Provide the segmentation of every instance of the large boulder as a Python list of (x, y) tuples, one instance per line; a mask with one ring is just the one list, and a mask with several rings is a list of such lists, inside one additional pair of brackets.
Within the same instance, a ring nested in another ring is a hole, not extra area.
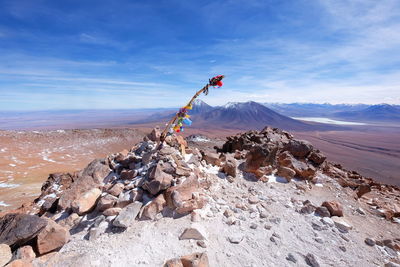
[(77, 213), (77, 214), (82, 215), (89, 212), (90, 211), (95, 207), (97, 200), (100, 196), (101, 194), (101, 190), (97, 188), (92, 188), (92, 189), (84, 193), (78, 198), (71, 203), (72, 210)]
[(221, 164), (221, 161), (219, 155), (216, 153), (208, 151), (201, 151), (203, 159), (204, 160), (205, 160), (207, 164), (218, 166), (222, 165)]
[(284, 151), (278, 155), (277, 160), (280, 166), (289, 168), (295, 171), (297, 176), (302, 178), (304, 179), (311, 180), (314, 176), (316, 172), (316, 168), (311, 164), (310, 164), (305, 160), (298, 160), (291, 155), (288, 151)]
[(164, 171), (167, 167), (168, 164), (164, 163), (163, 161), (159, 161), (157, 165), (153, 166), (149, 171), (149, 174), (144, 184), (143, 185), (143, 189), (147, 190), (149, 192), (153, 195), (155, 195), (162, 190), (164, 190), (170, 187), (173, 179), (172, 175), (165, 172)]
[(282, 166), (279, 166), (277, 174), (279, 176), (286, 178), (288, 182), (292, 180), (291, 179), (295, 176), (296, 172), (290, 168)]
[(0, 244), (2, 243), (6, 244), (10, 246), (14, 249), (23, 245), (37, 236), (40, 231), (47, 225), (47, 221), (35, 215), (20, 214), (12, 213), (13, 214), (8, 214), (0, 218)]
[(313, 149), (313, 147), (311, 143), (307, 141), (303, 140), (301, 140), (291, 139), (284, 147), (284, 149), (288, 151), (294, 156), (298, 158), (304, 158), (308, 156)]
[(222, 168), (222, 170), (224, 173), (233, 177), (236, 177), (237, 173), (237, 163), (235, 159), (233, 158), (229, 158), (223, 163)]
[(320, 165), (326, 160), (326, 156), (323, 154), (318, 150), (315, 150), (311, 152), (308, 158), (310, 160), (316, 164), (316, 165)]
[(108, 194), (106, 195), (101, 197), (98, 202), (96, 207), (96, 211), (97, 210), (101, 212), (107, 209), (114, 207), (115, 203), (117, 202), (118, 198), (112, 195)]
[(40, 254), (44, 254), (60, 248), (69, 241), (70, 236), (69, 231), (52, 220), (48, 220), (47, 226), (41, 230), (37, 237), (37, 249)]

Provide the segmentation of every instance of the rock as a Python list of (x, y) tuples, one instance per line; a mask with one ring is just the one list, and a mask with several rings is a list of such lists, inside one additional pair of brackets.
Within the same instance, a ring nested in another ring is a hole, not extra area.
[(339, 202), (333, 201), (324, 201), (321, 206), (326, 207), (329, 211), (332, 217), (333, 216), (337, 216), (342, 217), (343, 215), (343, 210), (342, 206)]
[(145, 206), (144, 205), (143, 211), (141, 215), (141, 219), (148, 219), (153, 220), (155, 219), (157, 214), (161, 212), (166, 206), (166, 201), (163, 194), (160, 194), (160, 195), (150, 202)]
[(343, 251), (344, 252), (348, 251), (347, 250), (345, 246), (339, 246), (339, 249)]
[(36, 237), (39, 232), (47, 225), (47, 221), (35, 215), (20, 214), (12, 213), (4, 216), (0, 218), (0, 244), (4, 243), (8, 245), (12, 248), (16, 248), (26, 243)]
[(227, 161), (223, 164), (222, 169), (223, 172), (228, 175), (232, 177), (236, 177), (237, 173), (237, 164), (235, 159), (227, 159)]
[(196, 243), (197, 245), (203, 248), (206, 248), (207, 246), (204, 240), (198, 240)]
[(72, 213), (66, 218), (62, 220), (58, 221), (58, 225), (59, 223), (60, 225), (68, 228), (72, 228), (73, 227), (77, 224), (80, 217), (77, 213)]
[(107, 209), (114, 207), (114, 206), (117, 201), (119, 199), (115, 197), (115, 196), (107, 194), (99, 199), (98, 204), (97, 202), (96, 210), (101, 212)]
[(267, 224), (265, 224), (264, 227), (266, 230), (269, 230), (273, 227), (271, 225)]
[(334, 221), (329, 217), (323, 217), (321, 220), (324, 224), (329, 226), (332, 227), (335, 225)]
[(229, 235), (228, 239), (231, 243), (236, 244), (238, 244), (243, 240), (244, 236), (239, 234), (235, 234), (230, 236)]
[(198, 240), (204, 240), (206, 239), (205, 230), (199, 225), (195, 225), (193, 226), (185, 229), (183, 233), (180, 235), (179, 240), (191, 239)]
[(181, 260), (178, 258), (174, 258), (176, 259), (171, 259), (167, 261), (164, 265), (164, 267), (184, 267)]
[(305, 204), (302, 208), (301, 208), (299, 212), (302, 214), (309, 214), (313, 213), (316, 209), (316, 207), (310, 203)]
[(153, 128), (153, 129), (150, 134), (147, 135), (148, 139), (154, 142), (159, 141), (160, 141), (161, 132), (159, 128)]
[(130, 226), (132, 224), (139, 213), (141, 208), (143, 204), (141, 202), (135, 201), (127, 206), (121, 210), (120, 214), (114, 219), (113, 224), (114, 226), (126, 228)]
[(367, 184), (364, 184), (360, 185), (357, 189), (356, 193), (358, 197), (359, 198), (360, 198), (365, 194), (369, 192), (371, 192), (371, 186)]
[(392, 262), (389, 262), (385, 263), (384, 267), (400, 267), (400, 264)]
[(366, 238), (365, 241), (366, 244), (370, 246), (375, 246), (376, 242), (374, 239), (370, 238)]
[(259, 199), (257, 196), (251, 196), (248, 198), (248, 202), (251, 204), (255, 204), (259, 203), (260, 200)]
[(362, 215), (366, 215), (365, 211), (361, 208), (357, 208), (356, 211), (357, 212)]
[(5, 265), (11, 260), (12, 256), (11, 249), (9, 245), (5, 244), (0, 244), (0, 266), (4, 266)]
[(279, 176), (286, 178), (289, 183), (294, 176), (295, 176), (296, 172), (293, 170), (287, 167), (281, 166), (279, 166), (277, 174)]
[(201, 220), (201, 216), (200, 216), (199, 212), (193, 211), (191, 213), (191, 221), (194, 222), (200, 222)]
[(318, 165), (320, 165), (326, 160), (326, 156), (321, 153), (320, 151), (315, 151), (315, 150), (311, 152), (308, 158), (313, 162)]
[(286, 258), (286, 260), (290, 261), (294, 263), (297, 263), (297, 260), (292, 253), (289, 253)]
[(352, 229), (352, 226), (346, 221), (342, 218), (338, 217), (334, 216), (336, 217), (332, 217), (333, 222), (334, 220), (335, 225), (338, 229), (340, 231), (343, 233), (347, 233), (348, 231)]
[(313, 149), (313, 147), (310, 142), (303, 140), (299, 140), (291, 139), (284, 147), (284, 149), (288, 151), (294, 156), (298, 158), (304, 158), (308, 156)]
[(258, 225), (257, 224), (253, 222), (253, 223), (250, 224), (250, 228), (253, 229), (257, 229)]
[[(25, 246), (18, 248), (18, 249), (15, 253), (15, 259), (21, 259), (29, 262), (36, 258), (36, 255), (31, 246)], [(2, 266), (1, 264), (0, 262), (0, 266)]]
[(100, 235), (106, 231), (109, 226), (109, 223), (106, 221), (102, 221), (98, 226), (90, 229), (89, 232), (89, 240), (91, 241), (97, 239)]
[(78, 198), (71, 203), (71, 207), (73, 211), (77, 213), (78, 215), (82, 215), (89, 212), (90, 211), (94, 208), (97, 201), (97, 200), (101, 194), (101, 190), (97, 188), (92, 188), (92, 189), (86, 192)]
[(323, 217), (331, 217), (331, 215), (327, 207), (323, 206), (316, 208), (315, 213), (317, 215)]
[(16, 259), (18, 260), (15, 260), (6, 265), (5, 267), (33, 267), (32, 263), (31, 263), (28, 261), (20, 259)]
[(195, 253), (193, 254), (181, 257), (181, 261), (184, 267), (209, 267), (209, 262), (208, 257), (206, 253)]
[(205, 151), (201, 151), (202, 156), (203, 160), (205, 160), (207, 164), (218, 166), (222, 165), (221, 164), (221, 161), (218, 154), (216, 153)]
[(48, 224), (45, 228), (41, 230), (37, 237), (37, 249), (40, 254), (44, 254), (60, 248), (69, 241), (70, 235), (69, 231), (52, 220), (48, 220)]
[(173, 179), (172, 175), (165, 172), (163, 171), (169, 167), (165, 162), (159, 161), (156, 166), (153, 166), (148, 172), (149, 174), (143, 186), (143, 189), (147, 190), (149, 192), (153, 195), (155, 195), (162, 190), (164, 190), (170, 187)]
[(249, 152), (247, 153), (246, 158), (245, 171), (248, 172), (256, 174), (257, 177), (260, 178), (260, 173), (257, 173), (257, 172), (259, 168), (264, 166), (271, 165), (272, 161), (272, 155), (268, 149), (263, 147), (259, 145), (257, 145), (253, 147), (252, 146)]
[(108, 191), (109, 194), (113, 196), (117, 197), (121, 194), (124, 189), (125, 185), (121, 183), (117, 183), (111, 187)]
[[(123, 180), (131, 180), (136, 177), (138, 173), (137, 170), (131, 170), (125, 169), (121, 171), (120, 178)], [(143, 163), (146, 164), (146, 162)]]
[(320, 265), (317, 261), (315, 256), (313, 254), (309, 253), (305, 256), (305, 260), (307, 264), (308, 265), (314, 267), (320, 267)]
[(114, 216), (118, 215), (121, 211), (123, 209), (119, 208), (110, 208), (108, 209), (104, 211), (103, 210), (103, 215), (106, 216)]

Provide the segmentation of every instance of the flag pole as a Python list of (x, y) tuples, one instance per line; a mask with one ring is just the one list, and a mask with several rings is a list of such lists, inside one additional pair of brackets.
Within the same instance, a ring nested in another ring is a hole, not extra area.
[[(210, 86), (217, 86), (220, 81), (226, 76), (222, 75), (219, 75), (210, 79), (208, 84), (204, 86), (201, 90), (197, 91), (196, 93), (191, 99), (186, 106), (191, 106), (193, 102), (200, 94), (204, 92), (206, 96), (208, 94), (208, 90)], [(174, 116), (168, 123), (163, 131), (160, 136), (160, 146), (158, 147), (162, 147), (163, 142), (164, 142), (168, 132), (171, 127), (172, 124), (174, 124), (178, 117), (178, 113), (177, 112)]]

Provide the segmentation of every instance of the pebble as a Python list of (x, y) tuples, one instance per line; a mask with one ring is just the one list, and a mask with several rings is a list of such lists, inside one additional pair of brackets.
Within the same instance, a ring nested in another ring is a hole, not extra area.
[(266, 210), (262, 210), (260, 213), (260, 218), (267, 218), (268, 216), (268, 212)]
[(238, 244), (243, 240), (244, 236), (243, 235), (235, 234), (237, 235), (233, 235), (229, 237), (228, 238), (229, 241), (234, 244)]
[(308, 265), (314, 267), (320, 267), (320, 265), (317, 261), (314, 255), (310, 253), (309, 253), (305, 256), (305, 260)]
[(206, 248), (207, 246), (204, 240), (198, 240), (197, 243), (197, 245), (203, 248)]
[(347, 250), (345, 246), (339, 246), (339, 249), (343, 251), (344, 252), (348, 251)]
[(251, 196), (248, 198), (248, 202), (251, 204), (256, 204), (260, 201), (258, 197), (256, 196)]
[(350, 241), (350, 239), (344, 235), (342, 234), (340, 234), (340, 237), (344, 240), (348, 242)]
[(237, 221), (235, 217), (231, 216), (232, 217), (227, 218), (226, 222), (229, 226), (230, 225), (236, 224)]
[(388, 262), (386, 263), (385, 263), (384, 267), (400, 267), (400, 264), (399, 264), (392, 262)]
[(318, 221), (313, 221), (312, 224), (312, 228), (317, 231), (320, 231), (324, 229), (323, 225)]
[(323, 239), (320, 237), (316, 237), (315, 240), (316, 242), (322, 244), (323, 243)]
[(250, 218), (254, 219), (254, 218), (258, 217), (258, 213), (257, 212), (253, 212), (250, 214)]
[(357, 208), (356, 210), (359, 214), (364, 215), (366, 215), (365, 211), (361, 208)]
[(297, 260), (292, 253), (289, 253), (286, 258), (286, 260), (290, 261), (294, 263), (298, 262), (297, 261)]
[(232, 216), (234, 212), (232, 210), (228, 209), (226, 209), (223, 214), (226, 218), (227, 216), (227, 218)]
[(370, 238), (366, 238), (365, 241), (366, 244), (370, 246), (375, 246), (376, 242), (375, 240)]
[(273, 227), (271, 225), (267, 224), (265, 224), (264, 227), (266, 230), (269, 230)]
[(255, 223), (251, 223), (250, 228), (253, 229), (257, 229), (258, 225)]
[(269, 221), (272, 223), (276, 224), (280, 224), (281, 220), (279, 217), (272, 217), (274, 218), (270, 218)]
[(323, 217), (321, 220), (321, 222), (331, 227), (332, 227), (334, 226), (334, 222), (331, 218), (327, 217)]

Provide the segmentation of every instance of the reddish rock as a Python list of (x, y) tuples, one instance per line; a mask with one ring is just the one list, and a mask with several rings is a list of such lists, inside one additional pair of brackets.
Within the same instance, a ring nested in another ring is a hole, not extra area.
[(181, 257), (181, 260), (184, 267), (209, 267), (209, 262), (208, 257), (206, 253), (195, 253), (193, 254)]
[(45, 228), (41, 230), (37, 237), (37, 249), (40, 254), (44, 254), (49, 252), (60, 248), (69, 241), (70, 236), (69, 231), (52, 220), (48, 220), (48, 224)]
[(178, 258), (173, 258), (175, 259), (171, 259), (167, 261), (164, 265), (164, 267), (184, 267), (181, 260)]
[(358, 197), (359, 198), (360, 198), (365, 194), (371, 192), (371, 186), (367, 184), (363, 184), (361, 185), (357, 188), (357, 189), (356, 193)]
[(145, 206), (143, 207), (143, 211), (141, 217), (141, 219), (148, 219), (153, 220), (155, 219), (157, 214), (163, 210), (166, 205), (166, 201), (163, 194), (161, 194), (158, 196), (153, 200)]
[(311, 152), (308, 158), (313, 162), (318, 165), (320, 165), (326, 160), (326, 156), (323, 154), (318, 150), (315, 150)]
[(342, 217), (343, 215), (343, 210), (342, 206), (339, 202), (333, 201), (324, 201), (321, 206), (326, 207), (329, 211), (332, 217), (333, 216), (337, 216)]
[(203, 159), (204, 160), (205, 160), (207, 164), (216, 165), (214, 166), (219, 166), (221, 165), (221, 161), (218, 154), (216, 153), (211, 152), (207, 151), (201, 151)]
[(119, 199), (112, 195), (106, 195), (102, 197), (101, 197), (98, 202), (96, 207), (96, 211), (97, 210), (101, 212), (105, 210), (113, 207), (117, 201)]
[(117, 183), (111, 187), (108, 191), (109, 194), (113, 196), (117, 197), (123, 192), (125, 185), (121, 183)]
[(15, 259), (21, 259), (29, 262), (36, 258), (36, 255), (31, 246), (22, 246), (24, 247), (20, 247), (15, 253)]
[(157, 127), (153, 129), (150, 134), (147, 135), (148, 139), (154, 142), (159, 141), (160, 141), (161, 132), (159, 128)]
[(26, 260), (20, 259), (16, 259), (18, 260), (15, 260), (6, 265), (5, 267), (33, 267), (32, 263)]
[(125, 169), (121, 171), (120, 178), (124, 180), (131, 180), (137, 176), (137, 171), (135, 170), (131, 170)]
[(303, 140), (299, 140), (291, 139), (284, 147), (284, 149), (288, 151), (294, 156), (298, 158), (304, 158), (308, 156), (313, 149), (313, 147), (311, 143), (307, 141)]
[(101, 194), (101, 193), (100, 189), (96, 188), (92, 188), (92, 189), (84, 193), (78, 198), (71, 203), (71, 207), (73, 211), (80, 215), (82, 215), (90, 211), (95, 207), (97, 200)]
[(47, 221), (35, 215), (20, 214), (12, 213), (4, 216), (0, 218), (0, 244), (3, 243), (8, 245), (14, 249), (26, 243), (36, 237), (39, 232), (47, 225)]
[(184, 148), (188, 147), (187, 141), (181, 136), (179, 134), (176, 138), (177, 141), (180, 146)]
[(233, 177), (236, 177), (237, 173), (237, 164), (235, 159), (228, 159), (223, 163), (222, 170), (224, 173)]
[(279, 176), (286, 178), (289, 183), (294, 176), (295, 176), (296, 172), (293, 170), (287, 167), (281, 166), (279, 166), (277, 174)]
[(106, 216), (114, 216), (118, 215), (121, 211), (123, 209), (119, 208), (108, 208), (110, 209), (105, 209), (107, 210), (103, 211), (103, 215)]
[(163, 171), (166, 169), (167, 164), (163, 163), (165, 162), (160, 161), (160, 162), (150, 170), (149, 169), (149, 173), (148, 177), (143, 186), (143, 189), (147, 190), (149, 192), (153, 195), (155, 195), (162, 190), (164, 190), (170, 187), (173, 179), (173, 176)]
[(260, 167), (268, 165), (267, 160), (268, 162), (270, 157), (269, 154), (269, 150), (260, 146), (255, 146), (250, 149), (246, 156), (246, 160), (245, 169), (246, 172), (255, 173)]

